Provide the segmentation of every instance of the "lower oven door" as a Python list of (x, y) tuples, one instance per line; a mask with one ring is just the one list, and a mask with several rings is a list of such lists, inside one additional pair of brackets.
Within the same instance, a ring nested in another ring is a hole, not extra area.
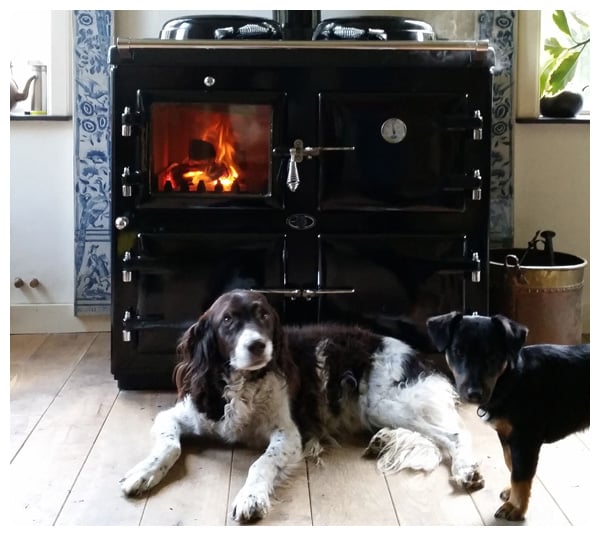
[[(154, 354), (161, 353), (173, 354), (178, 339), (186, 328), (198, 319), (217, 297), (223, 293), (237, 288), (282, 287), (284, 239), (283, 235), (243, 234), (143, 233), (138, 235), (136, 250), (124, 267), (125, 271), (131, 274), (131, 283), (135, 288), (135, 301), (130, 312), (130, 319), (124, 323), (124, 330), (129, 332), (130, 341), (125, 344), (135, 345), (137, 352)], [(280, 307), (279, 296), (269, 297), (276, 307)]]
[(455, 310), (464, 311), (470, 309), (466, 299), (468, 285), (484, 284), (471, 282), (477, 278), (477, 264), (472, 262), (467, 247), (467, 238), (463, 235), (426, 236), (404, 235), (364, 235), (326, 234), (319, 237), (321, 284), (323, 288), (355, 288), (354, 294), (321, 293), (320, 297), (319, 320), (359, 323), (383, 334), (400, 336), (406, 323), (416, 327), (418, 331), (425, 333), (425, 321), (431, 316)]

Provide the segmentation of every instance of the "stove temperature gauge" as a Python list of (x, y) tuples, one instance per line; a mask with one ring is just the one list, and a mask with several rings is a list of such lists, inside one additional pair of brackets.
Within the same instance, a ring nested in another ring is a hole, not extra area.
[(405, 123), (400, 119), (392, 117), (384, 121), (381, 127), (381, 134), (384, 140), (389, 143), (393, 144), (401, 142), (405, 137), (407, 132), (407, 128)]

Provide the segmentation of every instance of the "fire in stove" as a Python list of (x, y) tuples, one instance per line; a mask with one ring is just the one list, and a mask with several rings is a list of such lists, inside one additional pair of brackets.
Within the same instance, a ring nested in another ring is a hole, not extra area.
[(265, 113), (264, 107), (242, 105), (232, 109), (220, 110), (218, 105), (157, 104), (153, 106), (152, 121), (152, 134), (153, 166), (159, 192), (183, 192), (249, 194), (264, 193), (268, 182), (270, 143), (269, 113)]

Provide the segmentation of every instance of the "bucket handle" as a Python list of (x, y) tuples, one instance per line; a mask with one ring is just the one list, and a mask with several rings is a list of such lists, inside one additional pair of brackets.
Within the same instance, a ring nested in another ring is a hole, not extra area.
[(513, 270), (513, 275), (520, 284), (527, 284), (527, 280), (521, 269), (520, 262), (517, 256), (513, 254), (508, 254), (505, 258), (504, 264), (507, 271)]
[(520, 265), (519, 260), (517, 256), (513, 254), (510, 254), (506, 255), (504, 263), (506, 268), (513, 268), (520, 269)]

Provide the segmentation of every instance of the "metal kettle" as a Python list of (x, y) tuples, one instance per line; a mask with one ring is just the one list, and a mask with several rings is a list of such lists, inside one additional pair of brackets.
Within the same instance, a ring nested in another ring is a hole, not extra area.
[(36, 80), (38, 74), (33, 74), (27, 81), (23, 90), (19, 91), (18, 85), (12, 78), (12, 62), (11, 65), (11, 71), (10, 94), (10, 110), (13, 110), (17, 103), (24, 100), (28, 98), (29, 94), (30, 85)]

